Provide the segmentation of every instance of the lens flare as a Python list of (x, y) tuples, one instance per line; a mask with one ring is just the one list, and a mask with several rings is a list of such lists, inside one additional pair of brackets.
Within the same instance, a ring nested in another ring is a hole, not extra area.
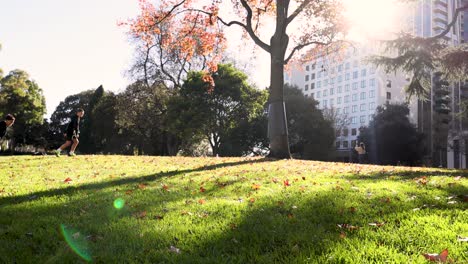
[(116, 209), (122, 209), (124, 207), (125, 203), (125, 201), (121, 198), (119, 198), (115, 200), (113, 204)]
[(65, 240), (72, 250), (83, 259), (89, 262), (90, 261), (92, 260), (91, 256), (89, 252), (88, 244), (85, 236), (81, 234), (76, 230), (61, 224), (60, 226), (61, 232), (65, 239)]

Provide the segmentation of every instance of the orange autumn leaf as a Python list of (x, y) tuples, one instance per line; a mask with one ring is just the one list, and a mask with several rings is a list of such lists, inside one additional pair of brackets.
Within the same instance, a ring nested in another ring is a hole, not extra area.
[(162, 187), (165, 191), (169, 191), (169, 186), (165, 184), (163, 184)]
[(260, 185), (258, 184), (253, 184), (252, 187), (253, 190), (256, 190), (260, 189)]
[(199, 199), (198, 202), (200, 204), (205, 204), (206, 203), (205, 199)]
[(444, 249), (440, 254), (435, 254), (427, 253), (422, 255), (428, 260), (434, 262), (445, 262), (447, 261), (448, 253), (448, 249)]
[(141, 189), (145, 189), (147, 186), (147, 184), (142, 183), (138, 185), (138, 188)]
[(124, 193), (127, 195), (133, 194), (132, 193), (133, 191), (132, 190), (128, 190)]
[(249, 203), (253, 204), (255, 202), (255, 198), (250, 198), (249, 201)]
[(63, 181), (66, 183), (68, 183), (72, 181), (73, 180), (69, 177), (68, 177)]
[(203, 187), (200, 187), (200, 192), (205, 192), (207, 190)]
[(141, 219), (145, 217), (146, 217), (147, 213), (146, 211), (141, 211), (143, 212), (136, 213), (135, 216), (136, 218)]

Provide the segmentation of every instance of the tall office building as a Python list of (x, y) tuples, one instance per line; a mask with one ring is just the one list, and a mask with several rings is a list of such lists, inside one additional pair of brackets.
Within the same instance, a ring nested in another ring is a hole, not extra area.
[[(339, 122), (336, 126), (336, 138), (335, 143), (338, 155), (337, 160), (348, 161), (351, 157), (350, 149), (354, 148), (361, 127), (368, 126), (378, 106), (390, 102), (404, 102), (406, 97), (402, 89), (408, 82), (403, 74), (387, 74), (380, 69), (376, 69), (373, 65), (366, 63), (366, 58), (371, 55), (378, 54), (378, 47), (377, 43), (360, 44), (356, 43), (338, 56), (331, 54), (321, 57), (297, 67), (292, 67), (292, 71), (286, 74), (285, 82), (298, 86), (302, 90), (305, 96), (314, 98), (319, 104), (320, 109), (333, 110)], [(415, 124), (417, 119), (416, 105), (414, 105), (410, 117)]]
[[(462, 83), (450, 83), (444, 92), (438, 87), (434, 73), (432, 73), (432, 85), (430, 93), (430, 101), (418, 101), (418, 129), (426, 135), (425, 141), (427, 148), (426, 159), (434, 166), (439, 166), (453, 168), (466, 168), (467, 164), (466, 149), (468, 149), (468, 143), (463, 138), (463, 133), (464, 127), (463, 122), (460, 118), (460, 104), (465, 93)], [(446, 29), (448, 24), (454, 19), (455, 10), (461, 6), (467, 0), (420, 0), (413, 6), (414, 10), (413, 21), (413, 34), (424, 37), (432, 37), (438, 35)], [(459, 16), (452, 29), (443, 37), (443, 41), (450, 46), (456, 46), (463, 42), (463, 17)], [(443, 98), (446, 92), (451, 101), (444, 102)], [(440, 111), (440, 104), (446, 103), (448, 107)]]
[[(349, 159), (349, 149), (353, 147), (359, 133), (359, 128), (368, 125), (377, 107), (388, 102), (404, 102), (406, 97), (403, 88), (409, 82), (404, 73), (386, 74), (380, 69), (376, 69), (364, 61), (368, 55), (383, 53), (378, 44), (370, 42), (358, 44), (346, 51), (344, 58), (338, 59), (331, 55), (321, 57), (292, 69), (286, 76), (286, 82), (298, 86), (306, 96), (312, 97), (318, 101), (320, 109), (328, 109), (332, 108), (340, 115), (348, 120), (345, 126), (337, 131), (336, 146), (342, 160)], [(462, 140), (463, 132), (468, 136), (468, 120), (464, 122), (459, 119), (460, 103), (464, 96), (468, 97), (468, 87), (458, 84), (449, 85), (450, 104), (450, 119), (444, 119), (434, 110), (436, 95), (435, 87), (431, 89), (430, 100), (424, 101), (413, 100), (410, 106), (410, 119), (426, 137), (425, 141), (427, 149), (426, 160), (428, 165), (466, 168), (467, 164), (468, 140)], [(446, 29), (447, 25), (453, 18), (455, 9), (468, 0), (421, 0), (408, 5), (408, 12), (405, 16), (405, 29), (412, 32), (415, 36), (428, 37), (437, 35)], [(458, 45), (463, 41), (462, 37), (468, 35), (467, 24), (468, 12), (464, 12), (464, 17), (459, 19), (453, 29), (445, 35), (444, 40), (448, 45)]]

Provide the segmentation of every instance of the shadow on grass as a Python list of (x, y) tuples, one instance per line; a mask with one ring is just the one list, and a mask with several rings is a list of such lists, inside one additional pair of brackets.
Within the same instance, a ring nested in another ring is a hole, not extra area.
[[(87, 237), (89, 251), (95, 263), (385, 263), (390, 259), (396, 263), (408, 262), (408, 258), (399, 260), (395, 252), (409, 256), (420, 257), (420, 249), (429, 247), (441, 239), (424, 233), (424, 224), (416, 227), (408, 214), (417, 204), (401, 202), (382, 204), (378, 197), (370, 199), (349, 199), (357, 193), (333, 190), (305, 193), (286, 188), (275, 197), (257, 197), (255, 203), (244, 202), (234, 214), (229, 214), (223, 206), (212, 207), (200, 205), (198, 211), (191, 214), (184, 214), (176, 219), (158, 218), (159, 214), (177, 213), (183, 206), (171, 208), (167, 202), (180, 202), (185, 199), (199, 199), (207, 194), (197, 193), (189, 197), (170, 193), (161, 196), (158, 190), (145, 191), (145, 199), (130, 199), (124, 210), (116, 210), (111, 206), (116, 194), (110, 189), (100, 192), (92, 192), (61, 204), (43, 205), (36, 201), (34, 206), (16, 207), (3, 211), (0, 221), (0, 234), (7, 243), (0, 249), (0, 260), (6, 263), (81, 263), (78, 257), (69, 250), (58, 229), (59, 224), (72, 224), (79, 232), (72, 235)], [(445, 217), (449, 217), (454, 207), (432, 199), (436, 207), (421, 212), (429, 214), (433, 210), (444, 211)], [(413, 233), (398, 229), (407, 219)], [(337, 224), (346, 224), (360, 227), (355, 230), (338, 228)], [(378, 228), (367, 226), (372, 222), (384, 222), (388, 224)], [(136, 213), (148, 210), (148, 215), (141, 217)], [(179, 249), (180, 253), (170, 251), (171, 246)], [(357, 206), (357, 211), (350, 211), (350, 206)], [(368, 229), (372, 229), (371, 233), (362, 233)], [(412, 238), (411, 242), (400, 242)], [(351, 200), (361, 203), (354, 205)], [(367, 252), (359, 252), (365, 248)], [(339, 236), (344, 233), (345, 238)]]
[(44, 191), (35, 192), (24, 195), (5, 197), (0, 198), (0, 208), (5, 205), (17, 204), (47, 197), (63, 195), (85, 190), (97, 190), (110, 187), (124, 185), (134, 183), (141, 183), (150, 182), (155, 180), (187, 173), (215, 170), (221, 168), (255, 163), (268, 162), (274, 162), (275, 159), (263, 158), (261, 159), (254, 159), (235, 162), (229, 162), (204, 166), (192, 169), (176, 170), (156, 173), (151, 175), (130, 177), (97, 183), (85, 184), (77, 186), (72, 186)]

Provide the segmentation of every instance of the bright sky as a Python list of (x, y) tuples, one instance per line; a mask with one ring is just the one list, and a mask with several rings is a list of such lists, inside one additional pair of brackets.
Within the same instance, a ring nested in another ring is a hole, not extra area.
[[(47, 104), (47, 118), (51, 115), (58, 104), (68, 96), (84, 90), (96, 88), (102, 84), (106, 90), (121, 91), (131, 82), (123, 75), (132, 63), (133, 48), (127, 40), (124, 30), (116, 25), (117, 21), (135, 16), (138, 12), (138, 0), (16, 0), (2, 2), (0, 10), (0, 42), (2, 46), (0, 53), (0, 66), (6, 74), (13, 69), (21, 69), (27, 71), (44, 91)], [(393, 11), (392, 5), (387, 4), (390, 0), (343, 0), (351, 3), (349, 16), (358, 26), (353, 34), (360, 36), (367, 35), (371, 32), (381, 32), (382, 27), (388, 27), (388, 23)], [(269, 79), (269, 58), (265, 52), (261, 51), (254, 64), (253, 81), (263, 88)], [(369, 24), (370, 19), (375, 22)], [(252, 54), (248, 53), (249, 59)]]

